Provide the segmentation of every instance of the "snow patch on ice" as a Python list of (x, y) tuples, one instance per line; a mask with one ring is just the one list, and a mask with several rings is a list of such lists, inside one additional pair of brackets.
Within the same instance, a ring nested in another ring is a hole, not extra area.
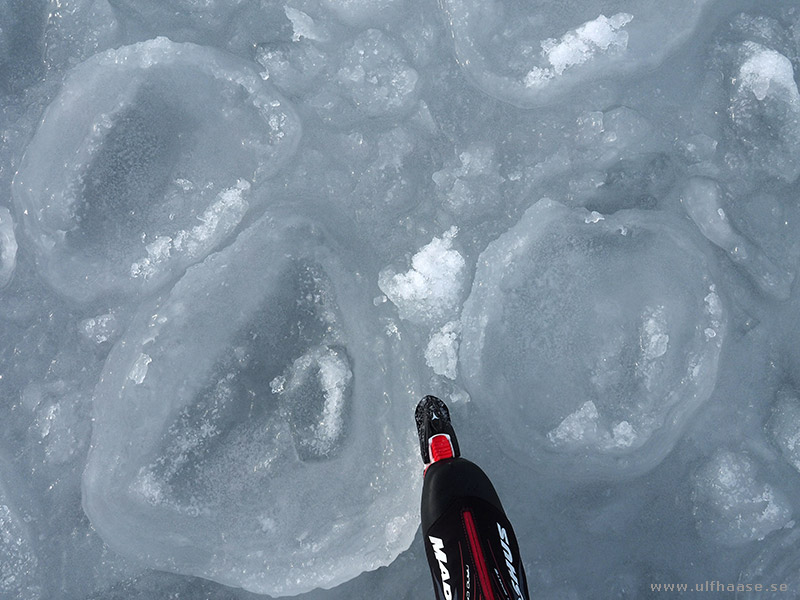
[(547, 434), (548, 440), (557, 448), (593, 445), (599, 446), (606, 450), (616, 448), (628, 448), (636, 442), (638, 437), (632, 425), (627, 421), (621, 421), (613, 426), (610, 431), (600, 423), (600, 415), (594, 402), (588, 400), (576, 411), (565, 417), (558, 426)]
[(163, 264), (169, 261), (174, 253), (184, 253), (187, 257), (194, 258), (207, 251), (222, 238), (238, 226), (247, 210), (249, 204), (242, 195), (252, 187), (248, 181), (240, 179), (236, 185), (219, 193), (216, 200), (198, 218), (200, 224), (188, 230), (181, 230), (173, 237), (159, 236), (152, 242), (146, 245), (147, 256), (132, 264), (130, 270), (131, 277), (147, 279), (157, 273)]
[(341, 436), (344, 424), (344, 413), (353, 375), (346, 358), (342, 353), (326, 346), (316, 348), (295, 360), (290, 369), (288, 376), (278, 376), (270, 382), (271, 392), (280, 394), (297, 392), (301, 385), (306, 384), (309, 376), (316, 374), (317, 382), (324, 396), (324, 402), (321, 413), (313, 429), (309, 443), (313, 452), (320, 456), (329, 454)]
[(633, 20), (633, 15), (626, 13), (618, 13), (609, 18), (602, 14), (594, 20), (585, 23), (574, 30), (567, 32), (558, 40), (551, 38), (541, 42), (542, 53), (550, 63), (550, 67), (543, 68), (535, 67), (526, 75), (524, 81), (527, 88), (541, 86), (549, 80), (561, 75), (570, 68), (587, 62), (599, 53), (611, 50), (621, 51), (627, 49), (628, 33), (622, 29)]

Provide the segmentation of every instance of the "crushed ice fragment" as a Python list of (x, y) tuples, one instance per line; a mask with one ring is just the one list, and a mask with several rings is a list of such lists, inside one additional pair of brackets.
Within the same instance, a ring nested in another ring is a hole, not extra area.
[(592, 223), (596, 223), (606, 218), (602, 214), (596, 211), (592, 211), (590, 214), (585, 217), (585, 221), (587, 224)]
[(439, 238), (435, 238), (412, 257), (411, 269), (404, 273), (396, 273), (390, 269), (382, 271), (379, 278), (379, 287), (384, 293), (397, 307), (401, 317), (414, 322), (436, 324), (456, 313), (463, 291), (466, 263), (461, 254), (451, 246), (458, 230), (454, 225)]
[(628, 33), (622, 29), (633, 19), (633, 15), (626, 13), (618, 13), (609, 18), (602, 14), (593, 21), (589, 21), (572, 31), (566, 33), (559, 39), (548, 39), (541, 42), (542, 52), (546, 57), (556, 75), (562, 75), (568, 68), (585, 63), (593, 57), (596, 53), (606, 51), (610, 48), (618, 49), (625, 49), (628, 41)]
[(425, 350), (425, 357), (427, 365), (437, 374), (455, 380), (457, 376), (458, 346), (458, 339), (461, 329), (460, 321), (450, 321), (444, 325), (432, 335)]
[(152, 361), (151, 357), (149, 355), (142, 353), (133, 365), (128, 377), (131, 380), (136, 384), (141, 384), (144, 380), (147, 374), (148, 366)]
[(78, 329), (83, 337), (96, 344), (102, 344), (116, 338), (119, 326), (116, 315), (112, 312), (83, 319), (78, 325)]

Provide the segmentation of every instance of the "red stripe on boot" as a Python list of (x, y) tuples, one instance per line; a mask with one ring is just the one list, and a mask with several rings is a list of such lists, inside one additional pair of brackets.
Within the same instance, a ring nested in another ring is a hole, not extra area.
[(475, 563), (478, 574), (481, 587), (486, 600), (495, 600), (487, 567), (472, 514), (469, 510), (465, 510), (462, 514), (467, 533), (473, 559)]

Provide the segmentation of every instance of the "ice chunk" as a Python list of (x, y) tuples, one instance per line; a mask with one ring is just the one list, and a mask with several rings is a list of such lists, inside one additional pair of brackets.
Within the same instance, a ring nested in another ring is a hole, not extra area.
[(459, 321), (450, 321), (433, 334), (425, 350), (425, 358), (428, 365), (435, 373), (453, 380), (457, 378), (458, 340), (461, 330), (461, 325)]
[(14, 223), (8, 208), (0, 207), (0, 288), (6, 286), (9, 282), (14, 272), (16, 264), (16, 254), (18, 248), (14, 231)]
[(304, 218), (270, 212), (244, 231), (233, 244), (191, 268), (166, 296), (144, 304), (110, 354), (97, 388), (92, 443), (83, 483), (83, 505), (97, 531), (113, 549), (155, 568), (196, 575), (270, 596), (299, 594), (317, 587), (330, 587), (390, 562), (411, 543), (417, 529), (418, 459), (406, 418), (418, 394), (404, 336), (389, 338), (381, 330), (355, 264), (347, 264), (332, 251), (339, 243), (328, 232)]
[(133, 366), (128, 375), (128, 379), (132, 380), (137, 385), (143, 383), (147, 375), (148, 365), (153, 361), (148, 354), (141, 353), (133, 365)]
[(242, 220), (249, 205), (242, 195), (250, 189), (249, 181), (239, 180), (235, 186), (220, 192), (216, 200), (197, 218), (200, 224), (178, 232), (174, 239), (168, 236), (160, 236), (145, 246), (147, 256), (133, 263), (130, 268), (130, 277), (146, 279), (158, 276), (173, 257), (173, 253), (178, 254), (182, 253), (191, 261), (202, 258), (220, 237), (234, 230)]
[(689, 215), (706, 238), (727, 252), (732, 259), (743, 267), (764, 292), (782, 300), (788, 299), (794, 278), (793, 274), (782, 269), (776, 265), (757, 247), (737, 232), (729, 221), (723, 207), (723, 192), (715, 181), (701, 177), (693, 177), (687, 181), (681, 194), (681, 200)]
[[(541, 44), (543, 53), (550, 64), (550, 70), (546, 71), (546, 78), (550, 79), (555, 75), (562, 75), (568, 68), (588, 62), (596, 53), (607, 51), (611, 48), (623, 50), (627, 47), (628, 35), (623, 28), (633, 19), (633, 15), (626, 13), (618, 13), (609, 19), (605, 15), (601, 15), (596, 19), (583, 24), (575, 30), (567, 33), (559, 40), (551, 39), (544, 40)], [(536, 72), (532, 71), (526, 78), (526, 85), (537, 85), (541, 83), (542, 71), (538, 68)]]
[(749, 56), (741, 66), (739, 70), (739, 84), (741, 92), (751, 91), (759, 101), (763, 101), (770, 92), (779, 96), (785, 96), (787, 103), (796, 104), (800, 99), (794, 77), (794, 73), (792, 65), (788, 58), (777, 52), (754, 43), (745, 43), (745, 47), (749, 52)]
[(324, 41), (328, 39), (329, 35), (326, 31), (315, 23), (313, 18), (306, 13), (298, 9), (285, 5), (284, 10), (287, 17), (291, 22), (294, 32), (292, 37), (292, 41), (296, 42), (304, 38), (309, 40)]
[(596, 3), (562, 2), (546, 2), (528, 6), (506, 0), (444, 0), (441, 5), (452, 34), (458, 61), (483, 91), (499, 99), (523, 107), (535, 106), (552, 101), (557, 95), (600, 76), (628, 71), (658, 62), (688, 35), (697, 24), (704, 2), (689, 0), (668, 3), (623, 1), (615, 3), (614, 14), (603, 14), (604, 7)]
[(351, 102), (368, 117), (390, 116), (408, 113), (416, 104), (418, 74), (405, 60), (399, 47), (394, 41), (381, 31), (376, 29), (369, 29), (357, 36), (350, 47), (345, 50), (344, 57), (337, 73), (337, 81)]
[(735, 83), (731, 90), (729, 115), (737, 141), (749, 161), (771, 175), (793, 183), (800, 175), (800, 98), (791, 61), (787, 57), (773, 49), (751, 41), (745, 41), (732, 52), (741, 59), (733, 75)]
[(655, 211), (621, 211), (597, 220), (587, 210), (573, 210), (550, 200), (541, 200), (526, 212), (520, 222), (489, 245), (480, 257), (472, 290), (463, 308), (459, 364), (469, 394), (483, 407), (508, 446), (540, 468), (570, 478), (618, 478), (652, 469), (670, 451), (695, 409), (708, 398), (715, 384), (718, 358), (725, 331), (726, 315), (711, 279), (710, 253), (696, 245), (680, 220)]
[(42, 597), (42, 588), (38, 573), (39, 567), (37, 558), (33, 550), (28, 530), (21, 518), (15, 512), (10, 499), (0, 482), (0, 597), (19, 600), (37, 600)]
[(261, 75), (263, 79), (267, 80), (285, 93), (292, 94), (306, 93), (317, 84), (317, 79), (323, 72), (329, 61), (329, 57), (323, 53), (313, 44), (306, 39), (301, 38), (297, 41), (290, 44), (269, 44), (259, 46), (256, 59), (263, 68)]
[(332, 128), (349, 133), (364, 131), (366, 123), (386, 126), (407, 118), (419, 108), (418, 73), (410, 64), (398, 40), (379, 29), (368, 29), (347, 40), (337, 52), (326, 52), (324, 45), (311, 39), (324, 36), (313, 19), (313, 24), (303, 16), (304, 12), (291, 10), (297, 41), (286, 43), (275, 41), (260, 44), (256, 58), (263, 67), (262, 77), (271, 82), (286, 94), (296, 98)]
[(695, 519), (700, 533), (718, 543), (727, 546), (735, 546), (762, 539), (772, 532), (787, 526), (792, 516), (791, 506), (783, 494), (768, 484), (757, 480), (755, 466), (747, 454), (719, 451), (695, 475), (693, 497)]
[(98, 345), (115, 340), (118, 335), (119, 327), (118, 319), (114, 313), (111, 312), (82, 320), (79, 324), (79, 332), (88, 340)]
[(552, 444), (583, 442), (597, 443), (598, 431), (597, 425), (599, 414), (595, 405), (592, 401), (587, 401), (575, 412), (566, 417), (556, 428), (548, 433), (548, 439)]
[(82, 302), (107, 294), (130, 295), (156, 289), (219, 246), (237, 228), (250, 204), (258, 203), (262, 197), (250, 188), (276, 172), (293, 153), (300, 136), (300, 121), (282, 98), (245, 62), (208, 48), (157, 39), (98, 54), (70, 72), (62, 90), (45, 113), (44, 120), (28, 147), (13, 186), (16, 205), (23, 218), (24, 230), (45, 278), (58, 292)]
[(459, 153), (456, 161), (449, 161), (445, 167), (432, 175), (439, 196), (444, 207), (461, 218), (476, 216), (488, 217), (504, 200), (500, 188), (504, 181), (498, 170), (498, 163), (492, 145), (487, 143), (472, 143)]
[(465, 274), (465, 261), (459, 252), (451, 247), (458, 230), (454, 225), (439, 238), (435, 238), (412, 257), (412, 268), (404, 273), (396, 273), (390, 269), (380, 272), (379, 287), (398, 308), (401, 318), (418, 323), (438, 324), (456, 314), (462, 297)]

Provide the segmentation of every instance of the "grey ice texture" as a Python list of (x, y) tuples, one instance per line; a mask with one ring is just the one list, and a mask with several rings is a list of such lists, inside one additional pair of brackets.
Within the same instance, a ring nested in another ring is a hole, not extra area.
[[(308, 600), (433, 598), (418, 522), (422, 473), (412, 416), (417, 399), (430, 392), (448, 400), (463, 452), (490, 473), (517, 532), (533, 598), (552, 599), (667, 597), (654, 584), (719, 582), (744, 589), (735, 598), (800, 598), (800, 289), (800, 2), (784, 0), (560, 1), (446, 0), (0, 0), (0, 600), (248, 599), (293, 596)], [(790, 592), (752, 591), (755, 585), (786, 584)]]

